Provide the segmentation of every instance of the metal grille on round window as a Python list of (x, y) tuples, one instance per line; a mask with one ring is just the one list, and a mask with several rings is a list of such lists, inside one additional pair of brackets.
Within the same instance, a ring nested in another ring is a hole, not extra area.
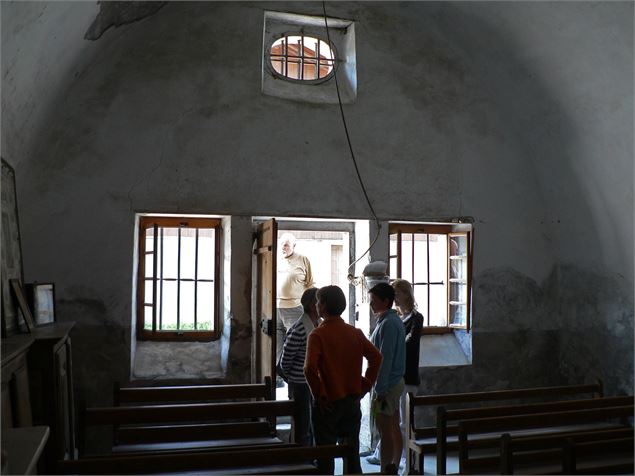
[(270, 49), (270, 57), (271, 65), (275, 73), (287, 79), (302, 81), (309, 81), (324, 80), (330, 77), (333, 71), (335, 59), (334, 51), (326, 42), (320, 39), (304, 35), (286, 35), (273, 43)]

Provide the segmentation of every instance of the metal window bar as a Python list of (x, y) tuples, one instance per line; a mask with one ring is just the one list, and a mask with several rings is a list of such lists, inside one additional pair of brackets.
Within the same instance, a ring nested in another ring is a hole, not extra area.
[(300, 53), (300, 79), (304, 81), (304, 35), (300, 35), (300, 41), (298, 42), (298, 46)]
[[(153, 261), (153, 294), (152, 317), (152, 331), (156, 332), (156, 317), (157, 289), (157, 265), (158, 267), (157, 258), (158, 227), (156, 223), (153, 226), (153, 248), (154, 252)], [(144, 317), (144, 323), (145, 321), (145, 315)]]
[(177, 318), (176, 331), (180, 330), (180, 292), (181, 270), (181, 226), (178, 229), (177, 254)]
[(414, 278), (415, 274), (414, 275), (415, 265), (415, 233), (411, 233), (411, 258), (412, 256), (411, 263), (411, 281), (414, 282)]
[[(427, 247), (426, 245), (427, 261), (427, 280), (430, 284), (430, 245), (429, 234), (426, 234), (426, 241)], [(428, 285), (427, 288), (428, 299), (427, 300), (427, 321), (429, 327), (430, 325), (430, 304), (431, 290), (431, 286)]]
[(199, 230), (198, 227), (195, 231), (195, 252), (194, 275), (194, 330), (197, 330), (197, 303), (198, 293), (197, 295), (198, 287), (198, 258), (199, 236)]
[[(280, 54), (270, 54), (271, 58), (275, 60), (278, 59), (282, 60), (282, 59), (286, 58), (295, 59), (300, 59), (303, 57), (299, 55), (294, 55), (288, 54), (290, 55)], [(330, 59), (323, 57), (318, 60), (324, 65), (333, 65), (335, 61), (341, 61), (339, 60)], [(306, 55), (304, 58), (307, 59)], [(310, 59), (312, 58), (307, 58)]]
[[(298, 43), (299, 53), (298, 55), (289, 54), (288, 36), (283, 37), (281, 45), (282, 47), (282, 54), (278, 55), (274, 54), (271, 55), (271, 59), (281, 61), (284, 65), (284, 76), (289, 77), (288, 64), (290, 59), (299, 59), (299, 69), (300, 67), (299, 79), (304, 81), (304, 69), (306, 57), (304, 50), (304, 40), (305, 36), (301, 35)], [(320, 79), (320, 66), (324, 65), (334, 67), (336, 59), (334, 58), (326, 58), (322, 59), (321, 55), (320, 42), (319, 38), (316, 38), (317, 42), (316, 63), (316, 68), (315, 79)]]
[[(426, 275), (427, 282), (414, 282), (414, 266), (415, 262), (414, 233), (411, 233), (412, 245), (412, 260), (410, 264), (412, 273), (412, 281), (413, 291), (415, 286), (426, 286), (427, 294), (426, 321), (428, 326), (430, 326), (431, 286), (436, 285), (444, 285), (446, 281), (430, 281), (430, 240), (428, 232), (425, 234), (426, 238), (426, 254), (427, 258)], [(397, 259), (396, 270), (397, 268), (397, 278), (401, 279), (403, 275), (403, 268), (409, 264), (403, 262), (402, 251), (403, 239), (401, 231), (397, 231), (397, 250), (396, 255), (391, 255), (388, 257)]]
[(401, 231), (398, 231), (397, 242), (397, 278), (401, 278), (402, 276), (402, 269), (401, 271), (402, 265), (402, 235)]
[(164, 260), (164, 229), (162, 226), (160, 229), (160, 251), (161, 249), (160, 256), (160, 296), (161, 296), (159, 308), (159, 330), (162, 330), (162, 323), (163, 301), (163, 282)]
[(284, 37), (282, 44), (283, 48), (284, 58), (284, 66), (285, 76), (288, 77), (288, 50), (287, 37)]
[(316, 79), (320, 79), (320, 43), (321, 43), (319, 39), (316, 39), (317, 48), (316, 49)]

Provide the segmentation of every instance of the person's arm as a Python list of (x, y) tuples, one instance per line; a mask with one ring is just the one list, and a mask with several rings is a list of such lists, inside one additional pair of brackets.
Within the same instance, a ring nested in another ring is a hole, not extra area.
[(292, 369), (295, 358), (302, 346), (303, 340), (304, 337), (300, 331), (300, 326), (293, 325), (289, 330), (286, 336), (281, 358), (280, 364), (286, 375), (288, 376)]
[(386, 322), (380, 330), (381, 332), (379, 336), (378, 348), (383, 358), (381, 364), (375, 388), (375, 392), (379, 397), (383, 397), (385, 393), (389, 390), (388, 383), (390, 372), (392, 368), (395, 348), (395, 340), (397, 335), (396, 330), (389, 322)]
[(308, 258), (304, 257), (305, 271), (305, 289), (307, 289), (314, 286), (315, 285), (314, 280), (312, 273), (311, 264)]
[(319, 371), (319, 364), (322, 358), (322, 352), (323, 352), (321, 339), (318, 337), (314, 331), (308, 335), (304, 369), (304, 373), (314, 399), (319, 402), (321, 397), (323, 397), (322, 391), (323, 385), (320, 378)]
[(421, 314), (415, 311), (414, 310), (411, 317), (410, 326), (410, 330), (406, 336), (406, 340), (405, 338), (407, 344), (412, 341), (416, 342), (420, 338), (422, 329), (423, 322), (423, 318)]
[(362, 376), (362, 394), (360, 398), (364, 396), (370, 390), (377, 379), (382, 360), (382, 354), (366, 337), (360, 329), (359, 333), (363, 348), (363, 356), (367, 359), (368, 363), (364, 376)]

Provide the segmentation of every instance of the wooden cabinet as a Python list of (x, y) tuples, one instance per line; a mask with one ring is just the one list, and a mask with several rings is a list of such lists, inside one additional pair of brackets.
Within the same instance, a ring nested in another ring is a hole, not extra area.
[(47, 471), (54, 471), (55, 460), (76, 458), (76, 444), (75, 415), (73, 393), (72, 360), (71, 340), (69, 334), (75, 323), (57, 323), (35, 328), (31, 335), (34, 341), (28, 354), (28, 365), (30, 376), (30, 388), (33, 418), (33, 424), (50, 426), (50, 437), (43, 458)]
[(1, 387), (2, 429), (9, 428), (32, 426), (32, 415), (30, 401), (29, 376), (27, 364), (27, 353), (34, 341), (32, 337), (25, 335), (17, 335), (2, 340), (1, 373)]
[(4, 429), (2, 433), (2, 447), (7, 453), (7, 467), (3, 474), (26, 475), (37, 474), (38, 462), (48, 440), (50, 429), (46, 426), (34, 426), (32, 427), (22, 427), (18, 428)]

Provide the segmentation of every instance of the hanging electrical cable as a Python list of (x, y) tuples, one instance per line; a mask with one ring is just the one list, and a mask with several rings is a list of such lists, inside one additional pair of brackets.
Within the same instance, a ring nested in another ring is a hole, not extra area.
[[(339, 87), (337, 75), (337, 67), (334, 67), (334, 77), (338, 101), (341, 116), (345, 134), (346, 136), (351, 158), (357, 175), (358, 180), (371, 213), (376, 223), (377, 232), (375, 237), (367, 250), (348, 267), (348, 277), (350, 281), (355, 279), (354, 274), (351, 273), (351, 268), (367, 254), (376, 242), (379, 236), (381, 228), (381, 225), (370, 200), (361, 176), (357, 163), (351, 141), (344, 112)], [(325, 26), (328, 41), (331, 46), (330, 34), (329, 29), (325, 4), (325, 1), (323, 0), (322, 3)]]

